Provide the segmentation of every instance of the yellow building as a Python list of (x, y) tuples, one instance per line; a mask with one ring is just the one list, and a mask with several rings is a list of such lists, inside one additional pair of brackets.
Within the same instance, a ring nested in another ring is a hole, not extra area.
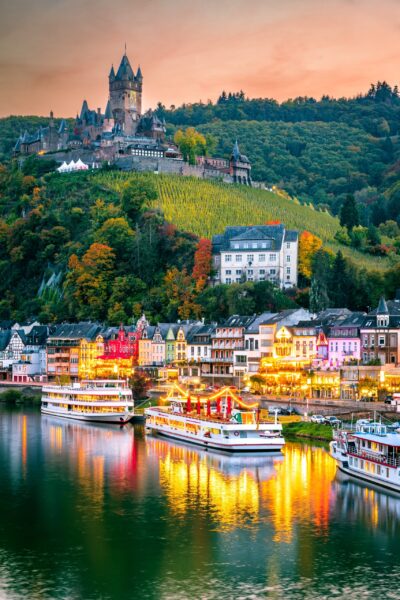
[(80, 339), (79, 354), (78, 373), (79, 379), (94, 379), (98, 376), (96, 371), (98, 363), (98, 358), (104, 354), (104, 340), (102, 335), (97, 335), (95, 339), (91, 340), (87, 338)]

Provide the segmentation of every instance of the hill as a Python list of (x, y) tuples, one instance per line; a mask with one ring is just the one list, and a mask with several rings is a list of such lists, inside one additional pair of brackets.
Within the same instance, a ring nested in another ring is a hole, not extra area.
[[(215, 234), (223, 232), (227, 225), (242, 225), (263, 224), (269, 221), (280, 221), (288, 227), (301, 231), (307, 230), (321, 238), (325, 246), (335, 252), (339, 249), (361, 267), (383, 269), (390, 267), (387, 258), (369, 256), (336, 242), (334, 237), (340, 226), (337, 218), (324, 211), (316, 210), (312, 204), (305, 206), (283, 194), (237, 185), (231, 185), (199, 179), (167, 175), (146, 174), (146, 178), (154, 183), (158, 191), (158, 198), (154, 201), (153, 206), (162, 210), (167, 221), (172, 223), (182, 230), (191, 232), (200, 237), (210, 238)], [(94, 174), (93, 179), (100, 187), (120, 193), (126, 184), (137, 177), (135, 174), (112, 172)]]

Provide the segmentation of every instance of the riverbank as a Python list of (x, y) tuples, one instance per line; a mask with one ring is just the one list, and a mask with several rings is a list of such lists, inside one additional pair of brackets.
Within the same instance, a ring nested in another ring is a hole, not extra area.
[(333, 439), (332, 430), (330, 426), (323, 424), (319, 424), (307, 422), (294, 422), (283, 424), (283, 436), (293, 436), (329, 442)]
[(11, 405), (22, 404), (40, 404), (41, 398), (41, 392), (33, 393), (24, 393), (18, 390), (13, 389), (9, 389), (0, 393), (0, 403), (3, 403)]

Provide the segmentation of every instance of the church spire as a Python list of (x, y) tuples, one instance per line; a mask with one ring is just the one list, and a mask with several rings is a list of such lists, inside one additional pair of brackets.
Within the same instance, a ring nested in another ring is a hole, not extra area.
[(110, 70), (109, 76), (109, 80), (114, 80), (115, 78), (115, 73), (113, 65), (112, 66)]

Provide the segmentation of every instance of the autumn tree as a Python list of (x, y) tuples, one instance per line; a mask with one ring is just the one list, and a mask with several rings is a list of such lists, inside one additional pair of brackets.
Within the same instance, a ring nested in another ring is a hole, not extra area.
[(174, 134), (174, 141), (178, 146), (183, 156), (184, 159), (194, 166), (196, 155), (205, 155), (207, 148), (207, 141), (204, 135), (195, 130), (193, 127), (189, 127), (184, 131), (180, 129)]
[(157, 192), (154, 184), (149, 178), (141, 177), (140, 176), (130, 181), (123, 191), (121, 201), (123, 209), (132, 223), (136, 223), (137, 220), (142, 210), (147, 207), (150, 206), (151, 202), (157, 199)]
[(113, 271), (115, 267), (115, 255), (111, 247), (103, 244), (95, 243), (88, 248), (81, 261), (75, 253), (70, 257), (68, 265), (69, 270), (66, 277), (65, 286), (65, 295), (70, 307), (71, 314), (77, 314), (79, 318), (104, 319), (107, 314), (108, 300), (111, 292)]
[(198, 243), (197, 249), (194, 256), (194, 265), (192, 275), (195, 282), (196, 290), (197, 292), (201, 292), (204, 288), (211, 273), (212, 263), (212, 245), (211, 240), (205, 238), (201, 238)]
[(312, 274), (312, 260), (316, 253), (322, 246), (322, 240), (308, 231), (303, 231), (300, 236), (299, 243), (299, 252), (298, 269), (300, 274), (306, 279), (310, 279)]
[(176, 315), (182, 319), (188, 319), (199, 312), (200, 308), (194, 303), (194, 283), (192, 278), (187, 272), (185, 268), (181, 271), (174, 267), (167, 271), (164, 280), (165, 293), (168, 304), (168, 311), (171, 318), (177, 318), (173, 316)]

